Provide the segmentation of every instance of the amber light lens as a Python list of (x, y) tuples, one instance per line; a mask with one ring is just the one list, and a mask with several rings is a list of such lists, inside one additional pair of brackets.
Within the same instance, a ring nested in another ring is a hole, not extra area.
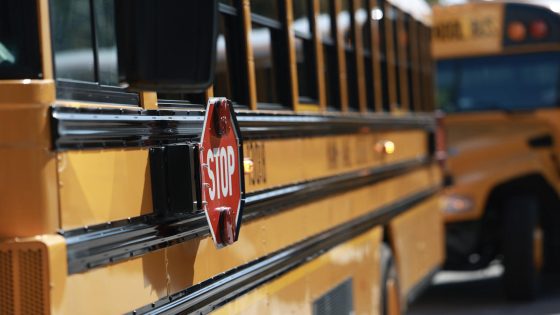
[(533, 39), (541, 39), (545, 38), (548, 34), (548, 25), (542, 20), (536, 20), (531, 23), (530, 28), (530, 33)]
[(509, 39), (516, 42), (524, 40), (526, 37), (527, 30), (524, 24), (518, 21), (514, 21), (510, 23), (509, 23), (507, 31)]

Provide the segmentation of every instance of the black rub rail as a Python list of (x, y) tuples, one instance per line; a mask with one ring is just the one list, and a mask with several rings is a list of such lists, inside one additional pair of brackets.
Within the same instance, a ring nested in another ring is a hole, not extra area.
[(318, 257), (332, 248), (360, 235), (376, 226), (383, 225), (394, 217), (404, 212), (423, 201), (435, 195), (440, 187), (431, 187), (387, 206), (375, 210), (365, 215), (276, 252), (244, 265), (240, 266), (208, 280), (133, 311), (129, 314), (207, 314), (219, 307), (239, 296), (282, 275), (311, 260)]
[[(204, 111), (198, 110), (178, 110), (166, 109), (154, 110), (93, 108), (75, 108), (56, 106), (51, 108), (53, 149), (61, 151), (66, 150), (98, 148), (147, 147), (198, 141), (203, 127)], [(331, 114), (311, 115), (292, 114), (279, 112), (273, 113), (258, 113), (246, 111), (238, 111), (237, 116), (244, 139), (279, 138), (305, 137), (366, 132), (371, 130), (416, 129), (423, 129), (431, 131), (435, 128), (432, 115), (422, 114), (411, 114), (399, 116), (376, 113), (362, 115), (358, 114), (335, 115)]]
[[(136, 257), (155, 250), (173, 245), (187, 240), (209, 235), (206, 219), (202, 212), (198, 212), (175, 217), (163, 218), (153, 215), (149, 215), (111, 223), (72, 230), (59, 232), (66, 238), (68, 258), (68, 273), (72, 274), (103, 266), (132, 257)], [(284, 210), (297, 205), (315, 201), (325, 197), (366, 186), (386, 179), (399, 176), (428, 165), (431, 161), (429, 157), (424, 157), (397, 163), (351, 172), (345, 174), (289, 185), (274, 189), (248, 194), (246, 200), (246, 206), (243, 216), (243, 222)]]

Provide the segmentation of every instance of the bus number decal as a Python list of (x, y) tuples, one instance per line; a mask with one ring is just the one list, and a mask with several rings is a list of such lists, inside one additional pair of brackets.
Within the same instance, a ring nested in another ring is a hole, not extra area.
[(265, 146), (264, 142), (249, 142), (248, 145), (247, 155), (253, 162), (253, 171), (249, 175), (249, 180), (252, 185), (266, 184), (267, 178), (266, 169)]

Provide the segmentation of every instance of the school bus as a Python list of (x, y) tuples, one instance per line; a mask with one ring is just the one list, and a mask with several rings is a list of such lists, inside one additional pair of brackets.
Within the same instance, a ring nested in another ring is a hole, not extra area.
[(446, 113), (444, 123), (447, 135), (447, 181), (452, 185), (446, 190), (443, 207), (446, 225), (447, 255), (446, 268), (463, 270), (484, 268), (497, 259), (503, 260), (505, 293), (511, 299), (531, 299), (537, 294), (540, 272), (558, 270), (560, 249), (558, 229), (560, 212), (558, 193), (560, 188), (559, 145), (557, 141), (559, 123), (560, 16), (548, 7), (508, 2), (493, 2), (434, 8), (433, 53), (437, 62), (437, 105)]
[(439, 133), (433, 111), (430, 9), (423, 1), (211, 0), (3, 0), (0, 9), (0, 314), (207, 314), (399, 314), (427, 283), (444, 259), (443, 222), (438, 200), (443, 178), (437, 156)]

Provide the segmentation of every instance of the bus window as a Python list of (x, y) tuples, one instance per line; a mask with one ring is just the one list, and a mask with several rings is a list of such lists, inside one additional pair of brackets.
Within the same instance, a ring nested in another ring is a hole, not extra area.
[(351, 0), (342, 0), (342, 9), (338, 17), (339, 26), (344, 35), (344, 45), (346, 65), (346, 74), (348, 94), (348, 108), (352, 111), (359, 111), (359, 91), (356, 58), (355, 25), (355, 9)]
[(396, 106), (396, 108), (401, 108), (402, 104), (400, 80), (401, 75), (400, 70), (401, 63), (399, 56), (400, 47), (399, 38), (399, 30), (398, 21), (400, 17), (400, 13), (395, 7), (391, 6), (388, 12), (388, 17), (391, 23), (392, 35), (390, 39), (392, 46), (391, 59), (393, 63), (392, 63), (391, 67), (394, 74), (394, 79), (389, 83), (394, 85), (395, 93), (395, 97), (392, 106)]
[(98, 80), (101, 85), (118, 85), (119, 81), (118, 66), (118, 60), (116, 42), (114, 15), (114, 7), (113, 0), (97, 0), (92, 2), (94, 6), (94, 19), (96, 27), (96, 37), (98, 48), (98, 58), (99, 76)]
[[(57, 81), (57, 96), (62, 99), (72, 99), (102, 102), (113, 102), (122, 104), (139, 105), (138, 93), (128, 93), (118, 86), (118, 63), (116, 49), (114, 10), (114, 2), (109, 0), (96, 1), (90, 0), (54, 0), (50, 2), (52, 39), (53, 47), (55, 76)], [(100, 93), (101, 88), (111, 93)]]
[(387, 60), (388, 56), (387, 49), (387, 29), (386, 25), (387, 21), (386, 10), (386, 4), (385, 0), (377, 0), (377, 7), (376, 11), (378, 20), (379, 51), (380, 65), (381, 69), (382, 101), (382, 109), (387, 112), (390, 111), (389, 87), (388, 74), (389, 70)]
[(39, 49), (39, 41), (37, 19), (36, 2), (31, 0), (9, 0), (0, 2), (0, 79), (34, 79), (42, 77), (42, 73)]
[(411, 108), (415, 111), (422, 111), (421, 94), (421, 80), (420, 75), (421, 67), (422, 63), (420, 58), (421, 40), (418, 36), (418, 30), (422, 25), (418, 22), (413, 20), (409, 22), (410, 26), (409, 31), (411, 35), (410, 37), (411, 61), (411, 71), (412, 81), (411, 86), (413, 87), (411, 99)]
[(295, 36), (296, 56), (298, 80), (299, 99), (300, 103), (309, 103), (316, 104), (318, 99), (316, 68), (316, 58), (311, 24), (312, 4), (310, 0), (294, 1), (293, 11)]
[(91, 24), (90, 0), (51, 0), (52, 14), (53, 44), (56, 76), (60, 79), (68, 79), (72, 80), (92, 82), (96, 80), (93, 40)]
[(278, 18), (278, 3), (275, 1), (256, 0), (251, 2), (251, 11), (252, 29), (250, 39), (252, 44), (255, 67), (257, 98), (258, 108), (267, 109), (291, 109), (290, 80), (289, 72), (281, 69), (289, 69), (287, 51), (288, 53), (283, 23)]
[(362, 33), (363, 50), (365, 74), (365, 81), (367, 104), (367, 108), (370, 110), (375, 110), (375, 101), (374, 73), (373, 53), (372, 46), (372, 19), (371, 10), (369, 10), (369, 0), (363, 0), (357, 14), (358, 24)]
[(247, 106), (248, 100), (246, 85), (247, 79), (246, 64), (241, 62), (232, 62), (232, 60), (238, 60), (244, 57), (245, 54), (242, 45), (236, 44), (244, 42), (243, 35), (242, 22), (239, 11), (235, 5), (234, 0), (221, 0), (229, 5), (220, 5), (220, 12), (219, 27), (217, 41), (217, 61), (215, 71), (214, 92), (214, 96), (225, 97), (231, 100), (234, 104)]
[(341, 108), (339, 84), (339, 78), (338, 57), (336, 43), (336, 19), (331, 19), (334, 14), (334, 3), (329, 0), (320, 2), (320, 18), (319, 23), (321, 27), (322, 49), (323, 47), (325, 65), (324, 66), (324, 73), (326, 85), (327, 99), (327, 110), (331, 111), (338, 110)]
[(213, 88), (215, 96), (226, 97), (231, 100), (233, 95), (232, 91), (230, 74), (229, 67), (230, 69), (230, 64), (228, 56), (228, 42), (226, 39), (226, 32), (227, 28), (223, 25), (226, 23), (225, 18), (221, 18), (219, 21), (219, 27), (217, 39), (217, 61), (215, 67), (215, 76)]
[(405, 46), (405, 60), (407, 83), (408, 108), (411, 112), (417, 110), (414, 106), (415, 99), (414, 96), (414, 84), (413, 80), (415, 64), (413, 63), (412, 52), (413, 47), (415, 39), (412, 38), (410, 29), (411, 31), (412, 24), (410, 15), (405, 14), (404, 18)]

